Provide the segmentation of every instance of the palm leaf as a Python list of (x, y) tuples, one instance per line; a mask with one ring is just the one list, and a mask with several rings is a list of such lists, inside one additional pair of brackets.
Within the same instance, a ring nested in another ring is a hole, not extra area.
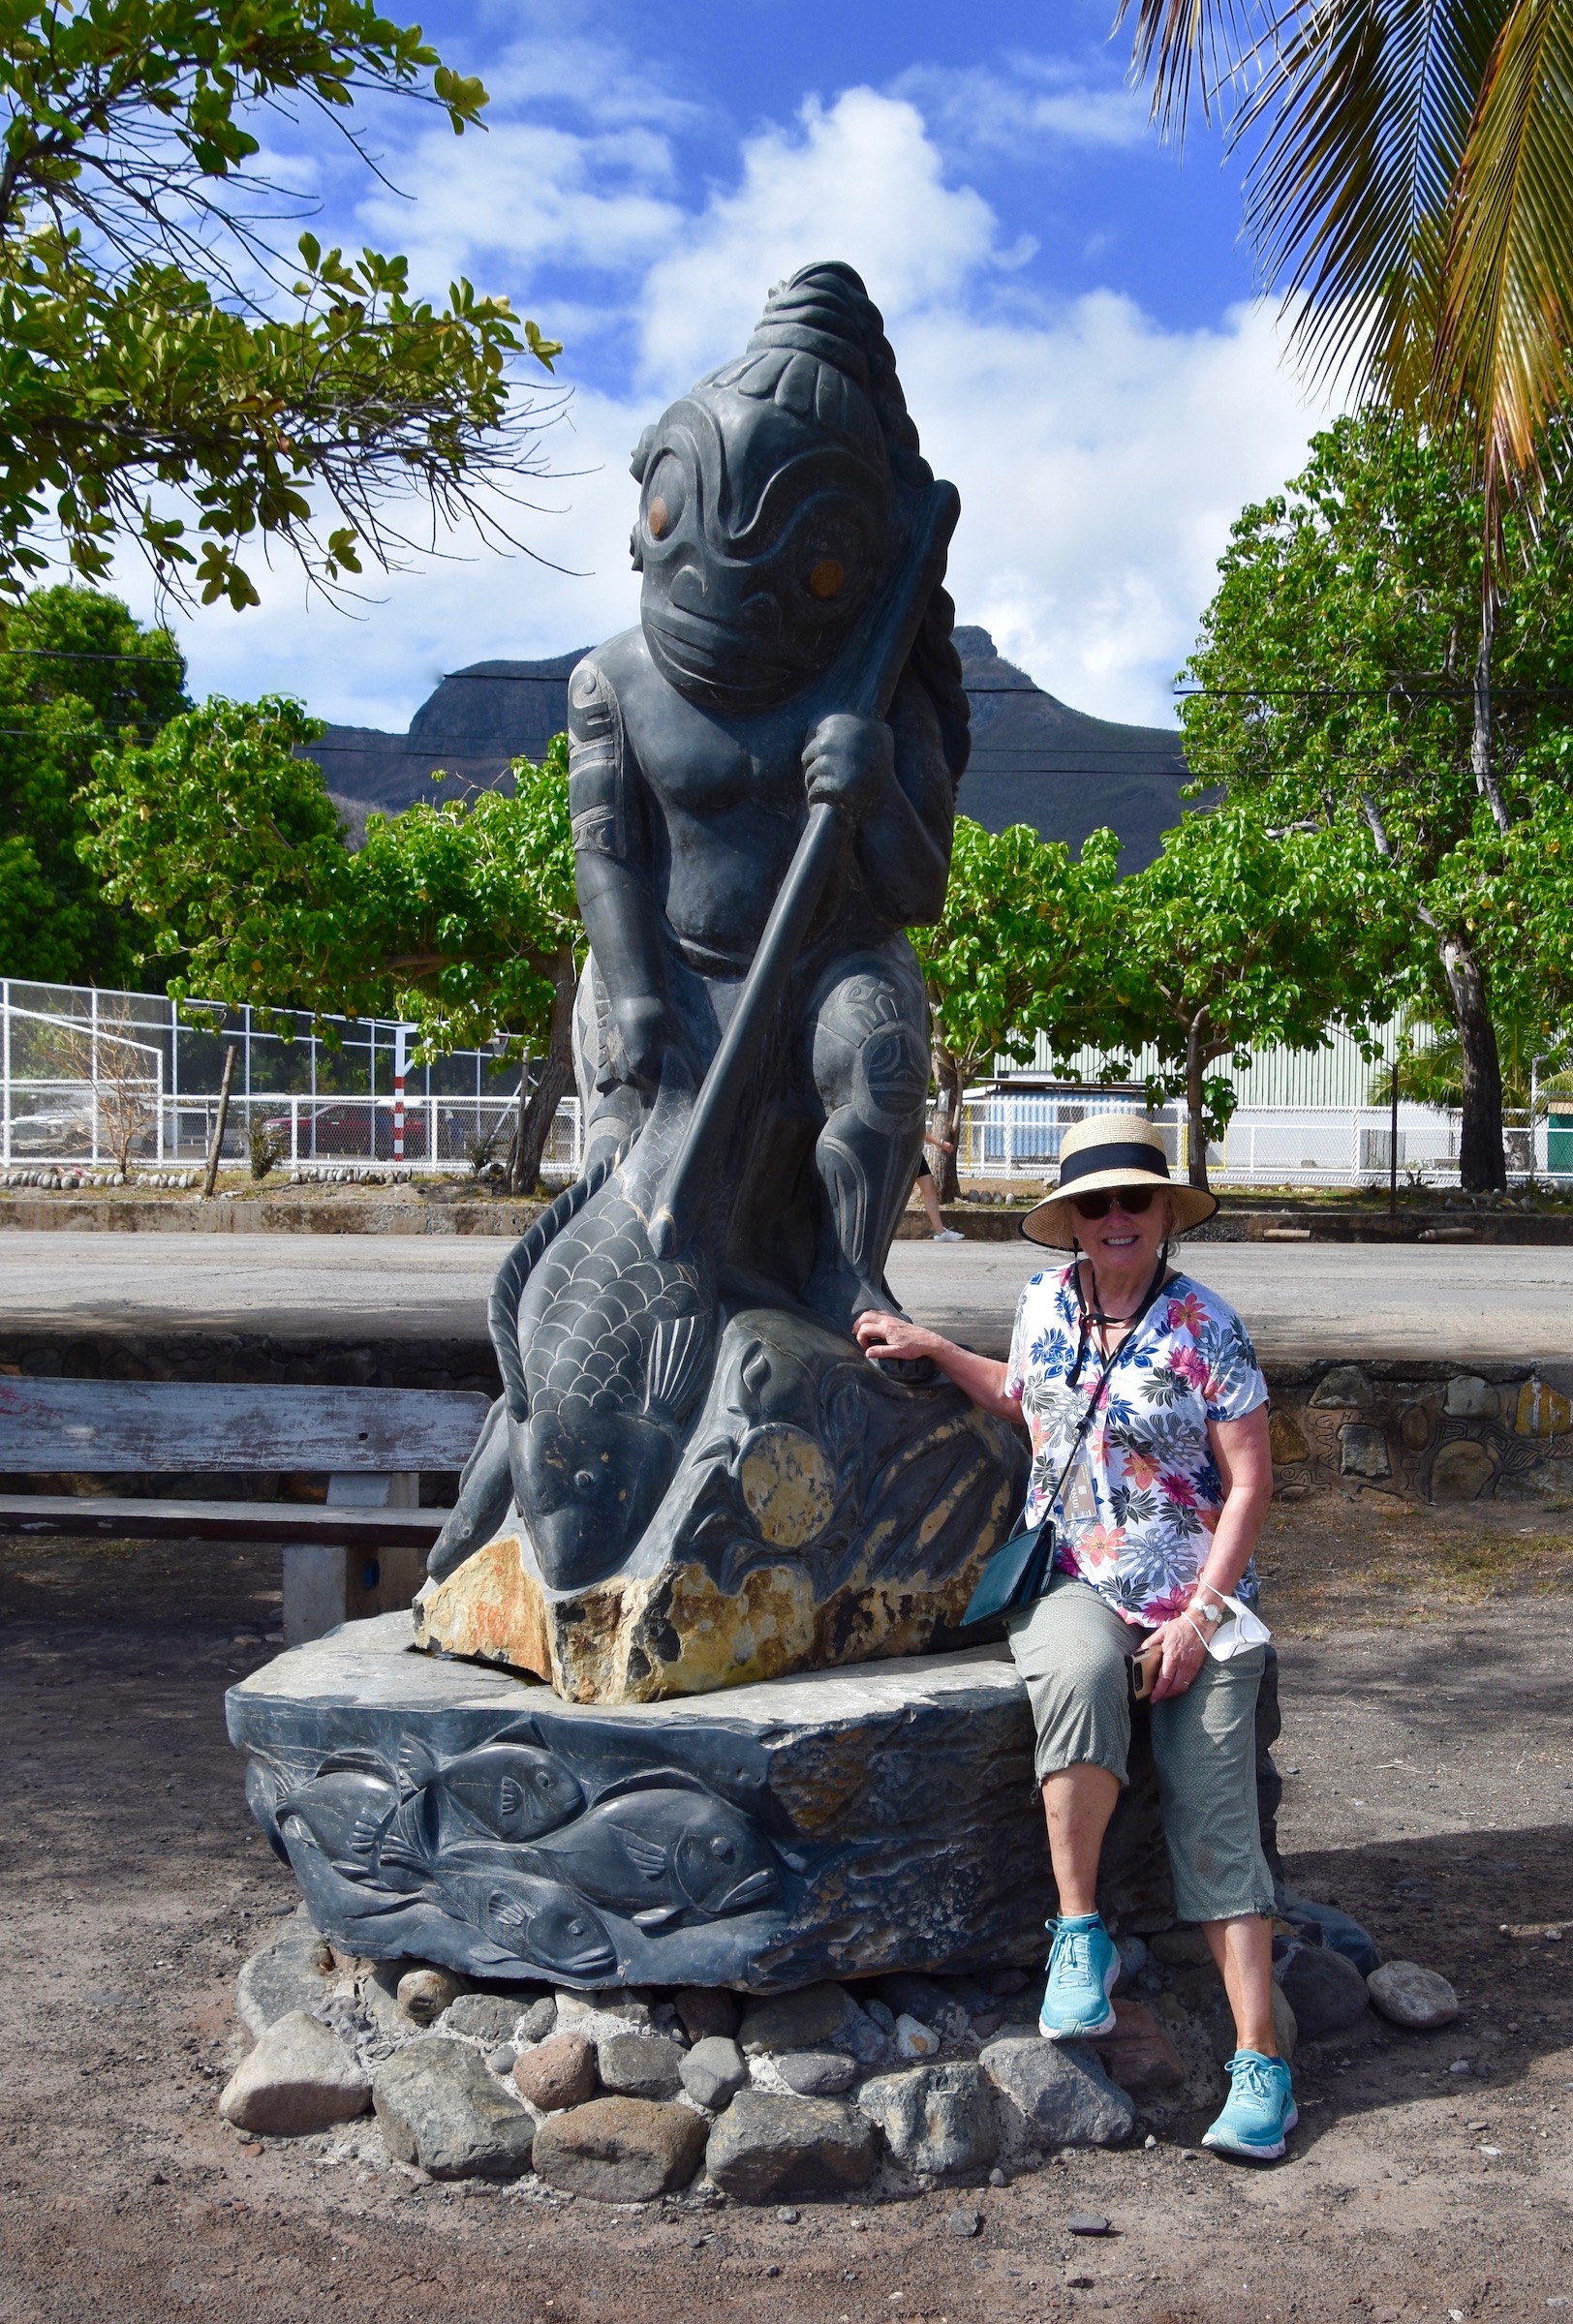
[(1289, 298), (1304, 298), (1295, 332), (1314, 374), (1349, 368), (1356, 385), (1410, 407), (1425, 398), (1440, 312), (1449, 205), (1466, 146), (1477, 95), (1509, 0), (1331, 0), (1278, 23), (1272, 63), (1234, 130), (1235, 141), (1262, 135), (1247, 181), (1247, 217), (1267, 279), (1282, 283)]
[(1153, 116), (1162, 133), (1182, 138), (1194, 87), (1205, 113), (1223, 87), (1242, 74), (1257, 44), (1247, 0), (1119, 0), (1114, 28), (1116, 32), (1135, 5), (1132, 77), (1140, 81), (1151, 72), (1154, 79)]
[(1444, 265), (1445, 293), (1435, 352), (1437, 380), (1452, 408), (1475, 414), (1492, 502), (1505, 474), (1533, 472), (1545, 424), (1573, 389), (1568, 349), (1573, 342), (1573, 4), (1568, 0), (1516, 0), (1493, 48), (1462, 163)]

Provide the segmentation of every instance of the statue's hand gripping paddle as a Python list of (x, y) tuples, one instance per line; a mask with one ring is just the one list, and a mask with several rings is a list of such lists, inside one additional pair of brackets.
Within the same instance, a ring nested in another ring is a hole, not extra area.
[[(659, 1258), (671, 1257), (689, 1241), (743, 1091), (749, 1084), (787, 977), (838, 860), (842, 837), (838, 809), (821, 801), (814, 805), (771, 911), (737, 1003), (690, 1116), (678, 1151), (653, 1207), (649, 1228), (652, 1247)], [(838, 707), (854, 716), (884, 719), (931, 596), (942, 576), (949, 544), (961, 508), (955, 486), (938, 480), (927, 491), (905, 559), (879, 608), (850, 699)]]

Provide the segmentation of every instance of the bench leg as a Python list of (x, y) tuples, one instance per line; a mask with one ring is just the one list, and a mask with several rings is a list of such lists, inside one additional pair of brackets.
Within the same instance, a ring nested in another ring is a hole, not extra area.
[(347, 1580), (351, 1552), (341, 1545), (318, 1544), (289, 1544), (283, 1549), (283, 1628), (285, 1648), (296, 1646), (322, 1636), (347, 1619)]
[[(305, 1544), (288, 1546), (284, 1553), (284, 1630), (286, 1646), (308, 1642), (346, 1621), (409, 1607), (424, 1576), (425, 1551), (407, 1544), (364, 1551)], [(351, 1508), (415, 1508), (419, 1506), (419, 1476), (415, 1473), (350, 1473), (331, 1476), (326, 1496), (329, 1506)]]

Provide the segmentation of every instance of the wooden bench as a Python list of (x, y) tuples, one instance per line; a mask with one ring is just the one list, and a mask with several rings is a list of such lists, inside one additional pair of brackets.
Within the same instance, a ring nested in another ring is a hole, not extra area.
[(0, 1532), (144, 1539), (180, 1538), (281, 1544), (283, 1551), (283, 1625), (286, 1645), (319, 1636), (345, 1619), (408, 1606), (421, 1581), (425, 1556), (450, 1512), (419, 1506), (420, 1474), (462, 1470), (490, 1406), (478, 1391), (75, 1380), (0, 1377), (0, 1476), (77, 1475), (326, 1473), (326, 1503), (0, 1493)]

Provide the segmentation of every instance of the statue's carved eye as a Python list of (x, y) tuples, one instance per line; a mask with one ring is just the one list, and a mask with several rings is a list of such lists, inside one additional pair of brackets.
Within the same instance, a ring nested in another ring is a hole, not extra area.
[(817, 600), (826, 601), (836, 596), (844, 587), (846, 575), (843, 564), (836, 559), (826, 558), (817, 562), (811, 570), (808, 583), (810, 594)]
[(658, 458), (649, 475), (645, 507), (645, 527), (651, 537), (658, 540), (667, 536), (681, 517), (686, 501), (685, 478), (681, 465), (669, 452)]
[(578, 1491), (586, 1494), (594, 1490), (597, 1482), (593, 1470), (582, 1469), (575, 1474), (574, 1484)]

